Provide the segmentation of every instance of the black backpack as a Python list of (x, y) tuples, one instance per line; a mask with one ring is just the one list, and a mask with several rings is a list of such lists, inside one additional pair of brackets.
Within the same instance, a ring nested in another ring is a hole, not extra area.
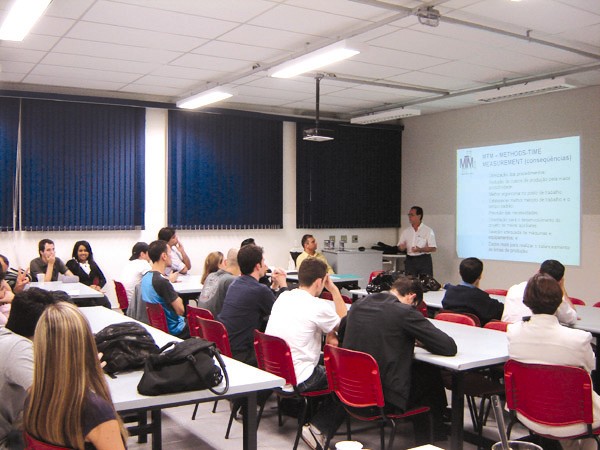
[(127, 371), (139, 369), (143, 367), (146, 360), (151, 354), (159, 353), (159, 349), (150, 333), (141, 325), (135, 322), (125, 322), (123, 323), (113, 324), (106, 327), (95, 334), (95, 338), (98, 351), (103, 353), (102, 360), (107, 363), (103, 370), (108, 374), (111, 375), (117, 372)]

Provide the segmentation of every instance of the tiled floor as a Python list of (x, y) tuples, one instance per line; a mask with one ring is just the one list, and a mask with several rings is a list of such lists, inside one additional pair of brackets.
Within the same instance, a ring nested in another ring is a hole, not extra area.
[[(229, 403), (221, 401), (215, 414), (211, 412), (213, 403), (201, 403), (195, 422), (191, 420), (193, 405), (167, 409), (163, 411), (163, 449), (168, 450), (238, 450), (242, 448), (242, 425), (240, 421), (233, 423), (230, 439), (225, 440), (224, 436), (229, 415)], [(275, 402), (272, 398), (268, 403), (258, 431), (258, 448), (264, 450), (271, 450), (292, 449), (295, 435), (296, 420), (286, 416), (284, 426), (280, 428), (277, 425), (277, 415), (275, 407)], [(394, 449), (406, 449), (414, 447), (411, 424), (403, 424), (398, 426), (394, 445)], [(372, 449), (379, 449), (379, 435), (377, 430), (373, 430), (354, 435), (353, 438), (362, 442), (365, 448)], [(484, 435), (494, 440), (499, 440), (495, 422), (492, 414), (484, 431)], [(151, 449), (150, 444), (138, 444), (134, 436), (128, 440), (128, 449), (133, 450)], [(434, 444), (443, 449), (449, 448), (449, 441), (439, 441)], [(465, 443), (464, 450), (473, 450), (477, 448), (474, 444)], [(465, 410), (465, 423), (470, 426), (468, 410)], [(298, 449), (303, 450), (309, 449), (301, 440)], [(344, 440), (342, 435), (333, 439), (332, 448), (337, 441)]]

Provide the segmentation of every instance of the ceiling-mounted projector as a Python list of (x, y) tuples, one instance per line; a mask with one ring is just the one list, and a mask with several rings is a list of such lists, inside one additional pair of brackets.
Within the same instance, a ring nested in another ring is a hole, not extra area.
[(420, 23), (427, 26), (436, 27), (439, 25), (440, 17), (440, 12), (431, 6), (426, 7), (422, 7), (418, 8), (416, 14)]
[(310, 128), (303, 130), (303, 140), (311, 141), (316, 142), (320, 142), (329, 141), (334, 139), (334, 134), (333, 130), (326, 129), (320, 128)]

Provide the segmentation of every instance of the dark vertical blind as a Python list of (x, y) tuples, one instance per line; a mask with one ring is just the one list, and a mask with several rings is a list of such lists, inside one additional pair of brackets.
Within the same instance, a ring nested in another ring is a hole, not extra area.
[(19, 115), (19, 99), (4, 98), (0, 98), (0, 208), (0, 231), (13, 230), (13, 199), (15, 192), (15, 181), (17, 153)]
[(334, 141), (320, 142), (303, 141), (301, 132), (311, 124), (297, 123), (297, 150), (296, 163), (297, 183), (297, 228), (379, 228), (400, 226), (401, 166), (401, 143), (402, 131), (398, 128), (361, 127), (348, 125), (327, 124), (324, 128), (333, 129), (335, 137)]
[(130, 229), (143, 226), (144, 212), (144, 162), (145, 140), (145, 110), (141, 108), (41, 100), (23, 100), (22, 127), (22, 230), (95, 230)]
[(239, 229), (282, 228), (282, 172), (283, 168), (282, 141), (282, 121), (243, 116), (177, 111), (169, 111), (168, 221), (171, 226), (181, 229)]

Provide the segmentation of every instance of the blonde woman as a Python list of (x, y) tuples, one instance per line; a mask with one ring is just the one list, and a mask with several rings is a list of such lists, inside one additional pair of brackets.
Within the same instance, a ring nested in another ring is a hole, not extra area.
[(216, 272), (220, 269), (225, 269), (224, 257), (223, 253), (219, 251), (215, 251), (208, 254), (205, 260), (204, 265), (204, 270), (201, 279), (201, 283), (204, 284), (206, 280), (209, 275)]
[(63, 302), (48, 306), (40, 318), (34, 335), (34, 368), (33, 381), (24, 414), (24, 427), (26, 432), (35, 439), (48, 443), (80, 450), (96, 449), (101, 450), (123, 450), (127, 434), (121, 420), (115, 411), (106, 381), (99, 362), (94, 338), (87, 321), (74, 305)]

